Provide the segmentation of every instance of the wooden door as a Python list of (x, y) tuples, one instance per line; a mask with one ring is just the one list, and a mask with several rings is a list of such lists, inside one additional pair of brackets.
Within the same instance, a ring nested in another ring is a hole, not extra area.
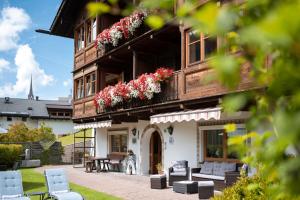
[(150, 154), (149, 165), (149, 173), (152, 174), (157, 174), (158, 172), (156, 166), (157, 164), (162, 162), (161, 157), (162, 159), (162, 145), (160, 136), (158, 132), (156, 130), (154, 133), (153, 131), (150, 141), (150, 146), (149, 151), (150, 149), (149, 156)]

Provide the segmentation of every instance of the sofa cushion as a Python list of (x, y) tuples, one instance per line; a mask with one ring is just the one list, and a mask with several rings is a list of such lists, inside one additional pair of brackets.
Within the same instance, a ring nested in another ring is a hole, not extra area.
[(224, 176), (220, 176), (205, 174), (198, 173), (194, 173), (193, 172), (192, 177), (196, 177), (208, 179), (213, 180), (225, 180), (225, 177)]
[(204, 162), (204, 163), (201, 168), (200, 173), (203, 174), (212, 174), (213, 172), (213, 167), (214, 163), (212, 162)]
[(232, 163), (224, 162), (223, 161), (222, 166), (224, 173), (226, 172), (235, 171), (236, 171), (236, 163)]
[(213, 165), (213, 175), (220, 176), (225, 176), (225, 172), (223, 168), (223, 163), (219, 162), (214, 162)]
[(187, 175), (186, 171), (182, 171), (184, 172), (171, 172), (170, 175), (173, 176), (186, 176)]
[(185, 172), (186, 170), (186, 166), (187, 168), (186, 163), (186, 161), (184, 160), (180, 160), (182, 161), (173, 161), (172, 163), (173, 171), (176, 172)]

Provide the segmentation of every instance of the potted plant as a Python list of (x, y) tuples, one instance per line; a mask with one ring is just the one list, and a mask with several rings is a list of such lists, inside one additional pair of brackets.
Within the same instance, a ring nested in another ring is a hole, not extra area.
[(158, 172), (158, 174), (164, 174), (163, 168), (161, 163), (157, 163), (159, 164), (156, 164), (156, 168)]

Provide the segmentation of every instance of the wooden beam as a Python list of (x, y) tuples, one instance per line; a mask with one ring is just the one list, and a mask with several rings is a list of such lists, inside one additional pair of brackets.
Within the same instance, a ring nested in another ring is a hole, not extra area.
[(132, 70), (133, 68), (132, 72), (133, 70), (132, 76), (134, 80), (136, 78), (137, 70), (137, 61), (138, 63), (137, 59), (138, 60), (136, 51), (134, 49), (133, 54), (133, 63), (132, 68), (133, 66)]

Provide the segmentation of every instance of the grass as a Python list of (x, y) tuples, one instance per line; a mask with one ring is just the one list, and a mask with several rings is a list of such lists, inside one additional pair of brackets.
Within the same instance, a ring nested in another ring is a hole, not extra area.
[[(74, 143), (74, 134), (71, 134), (66, 136), (60, 137), (56, 140), (60, 142), (61, 142), (62, 146), (66, 146)], [(86, 132), (86, 137), (91, 137), (92, 135), (92, 129), (87, 129)], [(82, 137), (84, 136), (84, 132), (82, 131), (78, 132), (76, 134), (77, 137)], [(77, 143), (82, 142), (83, 142), (83, 138), (77, 138), (75, 142)], [(91, 139), (86, 139), (86, 141), (90, 140)]]
[[(45, 179), (43, 175), (42, 174), (37, 172), (32, 169), (22, 169), (21, 171), (22, 175), (24, 191), (26, 193), (34, 192), (47, 191), (45, 184)], [(107, 194), (96, 191), (82, 186), (71, 183), (70, 184), (70, 188), (74, 191), (78, 192), (84, 196), (85, 200), (119, 200), (121, 199)], [(31, 200), (39, 200), (39, 196), (33, 196), (32, 195)]]

